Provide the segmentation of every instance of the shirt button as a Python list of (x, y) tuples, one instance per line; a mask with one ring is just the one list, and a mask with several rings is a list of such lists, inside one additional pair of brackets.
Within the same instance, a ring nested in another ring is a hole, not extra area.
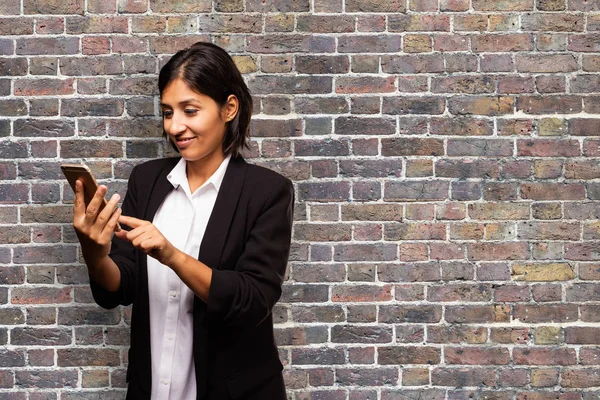
[(169, 293), (170, 297), (174, 297), (173, 298), (177, 297), (177, 292), (175, 291), (170, 291)]
[(165, 385), (168, 385), (169, 381), (168, 380), (164, 380), (161, 382)]

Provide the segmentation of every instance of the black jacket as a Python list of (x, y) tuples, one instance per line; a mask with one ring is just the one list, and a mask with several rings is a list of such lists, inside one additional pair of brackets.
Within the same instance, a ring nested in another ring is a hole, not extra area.
[[(193, 347), (197, 386), (197, 398), (215, 400), (261, 398), (272, 400), (286, 400), (281, 375), (282, 368), (274, 340), (271, 310), (280, 296), (290, 248), (294, 196), (292, 183), (281, 175), (264, 168), (248, 164), (240, 157), (231, 157), (201, 244), (198, 259), (214, 270), (207, 303), (194, 297), (194, 338)], [(114, 238), (110, 255), (121, 271), (121, 283), (117, 292), (110, 292), (91, 281), (91, 287), (95, 301), (104, 308), (133, 304), (131, 323), (131, 338), (127, 379), (129, 383), (127, 399), (150, 399), (151, 387), (150, 330), (146, 255), (127, 242)], [(122, 205), (123, 214), (151, 221), (160, 205), (173, 187), (166, 177), (180, 159), (172, 158), (151, 161), (135, 167), (130, 176), (127, 193)]]

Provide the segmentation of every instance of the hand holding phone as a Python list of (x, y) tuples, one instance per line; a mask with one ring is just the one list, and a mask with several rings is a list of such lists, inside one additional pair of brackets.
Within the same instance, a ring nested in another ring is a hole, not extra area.
[[(87, 207), (93, 198), (98, 188), (97, 182), (93, 176), (89, 167), (83, 164), (61, 164), (61, 169), (75, 194), (76, 190), (76, 181), (79, 180), (83, 183), (84, 197), (85, 206)], [(103, 198), (97, 212), (99, 214), (107, 204), (106, 198)], [(117, 222), (115, 229), (117, 232), (121, 230), (120, 226)]]

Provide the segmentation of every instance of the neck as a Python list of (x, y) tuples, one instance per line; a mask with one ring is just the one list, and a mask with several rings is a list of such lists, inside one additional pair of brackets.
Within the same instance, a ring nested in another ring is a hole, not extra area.
[(186, 173), (191, 193), (203, 185), (216, 171), (226, 157), (222, 152), (218, 152), (200, 160), (192, 161), (187, 161), (186, 166)]

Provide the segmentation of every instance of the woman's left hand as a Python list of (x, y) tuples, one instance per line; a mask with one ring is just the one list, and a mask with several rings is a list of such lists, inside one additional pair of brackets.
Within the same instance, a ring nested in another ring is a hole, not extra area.
[(162, 234), (151, 222), (127, 216), (120, 216), (118, 222), (126, 225), (132, 229), (128, 231), (123, 229), (115, 234), (119, 239), (129, 241), (135, 247), (154, 258), (163, 264), (169, 266), (178, 251)]

